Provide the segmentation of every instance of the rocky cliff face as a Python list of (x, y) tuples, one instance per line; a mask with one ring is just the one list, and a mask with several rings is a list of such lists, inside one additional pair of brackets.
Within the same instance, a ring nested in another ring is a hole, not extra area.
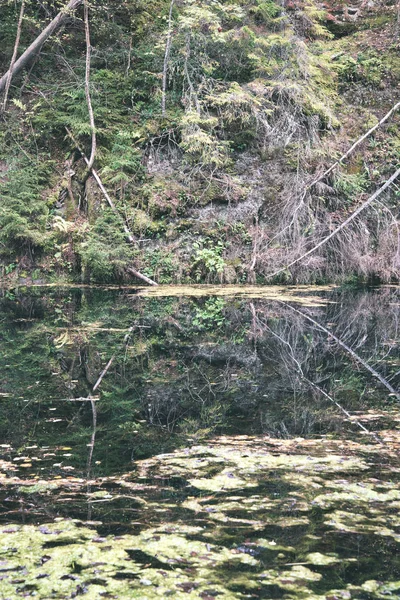
[[(3, 264), (35, 267), (53, 277), (68, 272), (70, 276), (99, 281), (126, 278), (126, 265), (131, 263), (158, 282), (270, 282), (270, 275), (300, 257), (337, 226), (389, 177), (399, 159), (398, 118), (395, 114), (332, 173), (309, 190), (308, 185), (397, 103), (400, 75), (396, 5), (387, 1), (332, 2), (255, 0), (250, 3), (176, 3), (169, 18), (169, 4), (159, 1), (160, 23), (149, 23), (146, 3), (112, 11), (113, 2), (104, 2), (92, 18), (94, 52), (91, 72), (98, 141), (96, 167), (120, 214), (110, 213), (93, 177), (85, 180), (85, 166), (75, 145), (64, 133), (66, 124), (84, 147), (89, 142), (87, 116), (82, 85), (83, 37), (78, 18), (61, 33), (58, 42), (64, 48), (38, 60), (21, 92), (16, 85), (2, 140), (3, 152), (8, 154), (2, 188), (11, 209), (3, 215)], [(353, 277), (393, 279), (399, 275), (396, 192), (393, 187), (380, 202), (320, 250), (279, 275), (279, 279), (315, 282)], [(30, 179), (30, 223), (12, 189), (26, 185)], [(21, 142), (27, 158), (35, 157), (43, 172), (33, 181), (17, 147)], [(134, 247), (126, 243), (121, 221), (129, 227), (135, 239)], [(21, 231), (4, 234), (19, 218)], [(15, 249), (11, 237), (23, 240)], [(65, 41), (75, 40), (65, 53)]]

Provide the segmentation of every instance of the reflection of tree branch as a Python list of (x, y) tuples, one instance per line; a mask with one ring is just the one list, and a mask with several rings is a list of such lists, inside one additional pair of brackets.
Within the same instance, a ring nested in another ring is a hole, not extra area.
[[(92, 416), (92, 432), (87, 463), (87, 494), (90, 494), (91, 489), (89, 481), (91, 473), (93, 455), (94, 451), (97, 427), (97, 411), (96, 402), (97, 398), (89, 394), (88, 398), (91, 402)], [(115, 352), (101, 373), (93, 387), (91, 392), (95, 392), (99, 387), (104, 377), (110, 368), (115, 358), (116, 354)], [(124, 344), (126, 345), (133, 330), (136, 325), (132, 325), (128, 331), (124, 338)], [(91, 513), (92, 507), (90, 502), (88, 502), (88, 520), (91, 520)]]
[(400, 392), (396, 391), (386, 379), (353, 350), (339, 338), (334, 334), (307, 314), (282, 301), (278, 301), (282, 304), (303, 317), (315, 325), (315, 326), (328, 335), (334, 340), (347, 352), (376, 378), (395, 396), (398, 401), (400, 401)]
[(311, 386), (317, 390), (321, 394), (336, 405), (346, 416), (366, 433), (373, 436), (378, 442), (378, 443), (383, 444), (383, 442), (377, 433), (369, 431), (360, 421), (356, 419), (343, 407), (332, 397), (326, 392), (316, 384), (307, 378), (303, 375), (304, 380)]
[(269, 326), (266, 326), (270, 333), (285, 345), (288, 349), (292, 360), (295, 364), (300, 377), (302, 379), (326, 398), (337, 406), (347, 417), (351, 422), (353, 422), (366, 433), (369, 435), (371, 435), (381, 444), (383, 443), (377, 434), (368, 430), (359, 420), (354, 419), (350, 413), (340, 404), (331, 396), (324, 390), (312, 381), (306, 377), (304, 373), (300, 363), (296, 358), (293, 349), (292, 345), (278, 334), (272, 330)]

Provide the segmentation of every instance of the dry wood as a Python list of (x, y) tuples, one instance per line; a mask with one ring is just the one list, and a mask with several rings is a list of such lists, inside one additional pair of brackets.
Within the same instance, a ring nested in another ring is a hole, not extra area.
[[(91, 396), (87, 397), (83, 397), (63, 398), (55, 398), (51, 399), (51, 402), (88, 402), (97, 401), (99, 400), (99, 396)], [(36, 401), (41, 403), (41, 400)]]
[(93, 392), (95, 392), (100, 385), (102, 381), (102, 380), (110, 368), (114, 360), (115, 356), (114, 354), (108, 362), (106, 366), (101, 373), (98, 379), (93, 387)]
[(325, 178), (336, 168), (350, 156), (358, 146), (359, 146), (371, 135), (387, 121), (395, 112), (399, 110), (400, 106), (400, 102), (393, 106), (389, 112), (374, 126), (353, 143), (346, 153), (342, 155), (339, 159), (328, 168), (324, 173), (314, 180), (307, 187), (307, 191), (314, 186), (323, 179)]
[(8, 79), (10, 78), (10, 80), (21, 71), (40, 50), (43, 45), (47, 40), (59, 27), (78, 6), (82, 4), (83, 0), (70, 0), (68, 3), (58, 14), (32, 43), (15, 63), (12, 70), (10, 68), (6, 74), (1, 77), (0, 82), (0, 93), (4, 90), (7, 84)]
[(17, 31), (14, 46), (13, 53), (10, 64), (9, 70), (7, 76), (5, 87), (4, 97), (2, 107), (1, 109), (3, 113), (6, 109), (8, 99), (8, 95), (12, 78), (15, 63), (18, 51), (22, 27), (22, 23), (24, 15), (25, 5), (25, 0), (22, 0), (19, 18), (17, 26)]
[(304, 254), (278, 270), (266, 276), (266, 278), (272, 278), (285, 271), (305, 258), (316, 251), (319, 248), (324, 245), (351, 222), (363, 211), (375, 201), (400, 175), (400, 167), (384, 184), (357, 209), (339, 226), (331, 233), (322, 240), (311, 249)]

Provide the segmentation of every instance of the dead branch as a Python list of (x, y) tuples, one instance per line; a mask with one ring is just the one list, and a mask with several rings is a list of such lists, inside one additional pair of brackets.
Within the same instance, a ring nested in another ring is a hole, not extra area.
[[(390, 118), (400, 107), (400, 101), (397, 104), (393, 106), (389, 112), (374, 126), (353, 143), (351, 147), (334, 163), (330, 167), (308, 184), (305, 187), (297, 205), (293, 213), (290, 223), (270, 240), (269, 244), (278, 237), (279, 237), (286, 231), (291, 228), (294, 223), (296, 215), (304, 205), (305, 200), (308, 194), (311, 190), (314, 187), (328, 176), (350, 156), (354, 151), (358, 147)], [(399, 1), (399, 24), (400, 22), (400, 0)]]
[(354, 151), (366, 139), (387, 121), (400, 107), (400, 102), (398, 102), (376, 125), (371, 128), (357, 140), (355, 141), (345, 154), (344, 154), (323, 173), (315, 179), (308, 185), (306, 187), (303, 194), (302, 199), (303, 200), (312, 187), (324, 179), (335, 169), (349, 157)]
[(17, 26), (17, 31), (15, 40), (14, 47), (9, 69), (7, 76), (5, 87), (4, 97), (2, 107), (1, 109), (3, 113), (6, 109), (8, 97), (9, 90), (13, 73), (15, 63), (18, 51), (22, 27), (22, 23), (24, 15), (25, 5), (25, 0), (22, 0), (19, 18)]
[(0, 80), (0, 93), (4, 90), (7, 84), (8, 79), (12, 80), (12, 78), (20, 72), (40, 50), (43, 45), (47, 40), (60, 26), (77, 7), (82, 4), (82, 0), (70, 0), (68, 3), (58, 14), (32, 43), (15, 63), (12, 69), (10, 68), (5, 75), (2, 76)]
[(289, 263), (289, 264), (266, 276), (266, 278), (271, 278), (287, 270), (294, 265), (301, 261), (308, 256), (313, 253), (319, 248), (324, 245), (351, 222), (363, 211), (375, 201), (400, 175), (400, 167), (380, 188), (357, 209), (339, 226), (331, 233), (322, 240), (311, 249), (296, 259)]
[(98, 379), (93, 388), (93, 391), (94, 393), (101, 383), (102, 380), (110, 368), (112, 364), (115, 357), (115, 355), (114, 354), (108, 362), (106, 366), (101, 373)]

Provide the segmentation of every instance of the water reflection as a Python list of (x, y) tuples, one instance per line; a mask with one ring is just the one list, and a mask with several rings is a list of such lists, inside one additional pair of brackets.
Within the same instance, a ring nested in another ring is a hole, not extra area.
[[(69, 597), (80, 587), (93, 597), (155, 597), (173, 591), (174, 597), (271, 598), (380, 598), (396, 592), (397, 567), (393, 548), (399, 541), (398, 494), (399, 402), (398, 287), (369, 290), (293, 291), (291, 298), (276, 295), (273, 299), (222, 296), (190, 297), (147, 297), (123, 290), (35, 290), (4, 293), (0, 303), (1, 362), (0, 366), (1, 522), (11, 529), (3, 535), (6, 561), (10, 561), (8, 538), (22, 553), (24, 536), (33, 539), (39, 553), (64, 562), (77, 540), (89, 557), (77, 575), (67, 560), (63, 587), (50, 590), (35, 583), (32, 590), (41, 597)], [(104, 552), (114, 571), (86, 575)], [(31, 577), (52, 580), (51, 570), (39, 570), (37, 556), (27, 570)], [(9, 598), (17, 589), (8, 575), (4, 584)], [(137, 596), (123, 587), (137, 579)], [(29, 592), (29, 581), (24, 576), (22, 589)], [(369, 544), (362, 556), (356, 545)], [(381, 565), (370, 572), (378, 558)]]
[(88, 289), (49, 293), (41, 289), (2, 300), (0, 331), (2, 340), (1, 395), (3, 408), (0, 429), (1, 439), (17, 447), (29, 442), (51, 447), (55, 437), (62, 446), (75, 446), (74, 467), (82, 469), (85, 453), (82, 442), (90, 441), (94, 401), (98, 411), (98, 441), (95, 458), (97, 476), (124, 469), (131, 460), (174, 448), (189, 440), (198, 441), (215, 434), (262, 433), (279, 436), (307, 436), (341, 430), (350, 431), (337, 404), (354, 415), (367, 409), (393, 406), (400, 397), (396, 391), (400, 383), (398, 337), (398, 290), (390, 287), (368, 292), (334, 291), (326, 295), (326, 304), (318, 308), (280, 301), (244, 300), (221, 298), (138, 298), (131, 294)]

